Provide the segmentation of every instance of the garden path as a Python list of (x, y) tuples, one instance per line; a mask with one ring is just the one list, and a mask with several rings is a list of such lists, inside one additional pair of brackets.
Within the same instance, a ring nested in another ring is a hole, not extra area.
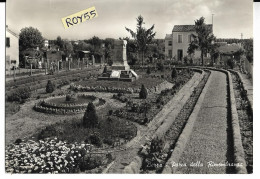
[[(199, 112), (192, 132), (190, 138), (182, 155), (178, 163), (179, 164), (185, 164), (188, 166), (179, 166), (177, 169), (177, 173), (205, 173), (203, 174), (210, 173), (220, 174), (223, 173), (229, 173), (230, 170), (231, 169), (225, 166), (209, 167), (210, 166), (208, 162), (213, 162), (216, 164), (222, 163), (225, 164), (225, 162), (232, 163), (232, 149), (229, 147), (232, 146), (232, 138), (231, 125), (229, 120), (227, 104), (227, 81), (226, 76), (223, 72), (212, 71), (212, 80), (207, 91), (203, 102)], [(191, 166), (192, 163), (197, 163), (197, 166)]]

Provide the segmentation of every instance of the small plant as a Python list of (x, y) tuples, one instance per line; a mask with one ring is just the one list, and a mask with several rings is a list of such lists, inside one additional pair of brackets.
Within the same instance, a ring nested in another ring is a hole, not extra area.
[(48, 81), (46, 87), (46, 93), (52, 93), (54, 91), (54, 87), (55, 88), (53, 83), (49, 80)]
[(107, 73), (107, 66), (105, 66), (103, 72), (103, 73)]
[(141, 89), (139, 93), (139, 98), (142, 99), (146, 99), (148, 95), (148, 94), (147, 90), (143, 84), (142, 85)]
[(99, 134), (92, 134), (89, 138), (90, 143), (97, 146), (97, 147), (101, 147), (102, 145), (102, 141), (98, 135)]
[(151, 74), (151, 69), (149, 65), (147, 69), (147, 74)]
[(86, 111), (83, 118), (83, 123), (84, 127), (90, 128), (94, 128), (98, 126), (98, 116), (97, 116), (95, 107), (93, 103), (91, 102), (90, 102), (87, 107)]
[(177, 72), (176, 68), (173, 68), (171, 76), (173, 80), (174, 79), (177, 77)]

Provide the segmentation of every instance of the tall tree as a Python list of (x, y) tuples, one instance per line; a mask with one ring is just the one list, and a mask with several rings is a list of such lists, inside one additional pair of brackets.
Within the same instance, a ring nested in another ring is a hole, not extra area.
[(151, 43), (153, 38), (154, 38), (156, 33), (154, 31), (153, 33), (154, 27), (154, 25), (147, 29), (144, 26), (143, 28), (144, 21), (143, 17), (140, 15), (139, 15), (136, 20), (137, 20), (137, 27), (136, 32), (126, 27), (126, 30), (131, 34), (132, 38), (134, 38), (137, 45), (138, 51), (141, 56), (142, 62), (142, 66), (144, 63), (143, 64), (144, 59), (144, 55), (147, 49), (147, 45)]
[(41, 48), (42, 46), (43, 48), (43, 42), (44, 40), (41, 33), (37, 28), (29, 27), (24, 27), (26, 28), (22, 28), (20, 33), (19, 36), (19, 46), (21, 51), (25, 50), (29, 48), (31, 48), (35, 49), (37, 47)]
[(245, 41), (244, 39), (243, 46), (245, 50), (245, 53), (246, 57), (248, 60), (248, 61), (252, 63), (253, 61), (253, 39), (246, 39)]
[(203, 17), (199, 18), (201, 19), (195, 20), (195, 30), (196, 34), (192, 34), (193, 41), (192, 39), (192, 41), (189, 45), (187, 53), (191, 55), (192, 54), (198, 49), (201, 51), (201, 60), (203, 66), (204, 64), (204, 56), (206, 53), (211, 51), (211, 49), (215, 47), (213, 42), (215, 41), (216, 37), (212, 34), (212, 30), (209, 26), (205, 24), (205, 18)]
[(63, 49), (64, 45), (64, 41), (62, 40), (60, 36), (58, 36), (56, 40), (56, 45), (59, 46), (60, 49)]

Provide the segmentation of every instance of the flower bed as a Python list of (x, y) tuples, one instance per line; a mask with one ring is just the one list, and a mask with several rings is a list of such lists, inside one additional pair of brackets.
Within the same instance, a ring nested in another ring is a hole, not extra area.
[(131, 121), (136, 122), (142, 125), (144, 125), (150, 122), (153, 118), (163, 107), (168, 101), (174, 97), (174, 96), (181, 88), (192, 76), (188, 75), (187, 71), (183, 71), (182, 74), (184, 75), (179, 75), (174, 81), (174, 85), (170, 89), (168, 88), (161, 90), (159, 94), (151, 93), (149, 93), (148, 98), (144, 100), (140, 100), (136, 102), (132, 100), (126, 98), (123, 94), (118, 96), (119, 95), (114, 95), (114, 99), (115, 98), (123, 102), (127, 102), (126, 106), (113, 112), (113, 115), (122, 118), (124, 118)]
[(12, 144), (6, 147), (5, 156), (5, 166), (6, 172), (11, 173), (77, 173), (81, 171), (84, 171), (95, 168), (101, 165), (105, 165), (110, 162), (108, 158), (104, 155), (100, 154), (96, 155), (90, 153), (93, 147), (92, 145), (84, 143), (74, 143), (68, 144), (67, 142), (58, 140), (57, 138), (51, 139), (41, 140), (37, 142), (30, 140), (26, 142), (22, 142), (18, 144)]
[(242, 83), (240, 79), (236, 73), (231, 73), (233, 85), (235, 96), (236, 105), (238, 116), (240, 130), (242, 141), (243, 148), (244, 150), (246, 163), (247, 167), (246, 166), (248, 174), (253, 172), (253, 112), (250, 104), (247, 97), (247, 93), (244, 89)]
[[(35, 104), (34, 109), (35, 111), (51, 114), (63, 114), (61, 115), (68, 114), (72, 114), (81, 113), (85, 111), (87, 106), (90, 101), (88, 100), (84, 103), (65, 103), (65, 99), (66, 95), (62, 95), (60, 96), (56, 96), (48, 98), (45, 100)], [(92, 96), (84, 94), (80, 94), (78, 95), (82, 98), (85, 98), (83, 97), (90, 99), (97, 108), (98, 109), (103, 105), (105, 104), (105, 100), (101, 98), (96, 98), (96, 97), (92, 95)], [(64, 98), (64, 103), (57, 103), (56, 104), (55, 99), (61, 99), (59, 98)]]

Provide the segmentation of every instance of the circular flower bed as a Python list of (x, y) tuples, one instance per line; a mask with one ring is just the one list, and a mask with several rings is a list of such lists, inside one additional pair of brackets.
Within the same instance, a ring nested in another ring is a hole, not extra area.
[(66, 95), (58, 96), (51, 97), (44, 100), (40, 102), (35, 104), (34, 109), (35, 110), (39, 112), (47, 113), (52, 114), (70, 114), (81, 113), (85, 111), (87, 106), (89, 102), (91, 102), (95, 105), (97, 109), (104, 105), (105, 104), (105, 100), (101, 98), (98, 98), (92, 95), (80, 94), (77, 96), (77, 100), (70, 101), (66, 100), (67, 98), (67, 96)]

